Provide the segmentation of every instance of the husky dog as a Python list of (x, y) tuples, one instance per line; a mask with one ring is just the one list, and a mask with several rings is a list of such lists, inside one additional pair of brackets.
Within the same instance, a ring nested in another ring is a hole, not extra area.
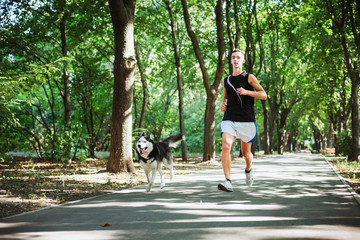
[(174, 135), (167, 138), (161, 142), (154, 142), (149, 136), (145, 136), (143, 132), (136, 144), (136, 151), (139, 157), (140, 165), (144, 169), (148, 182), (146, 189), (147, 193), (150, 191), (155, 179), (157, 171), (159, 172), (161, 179), (161, 183), (160, 187), (161, 189), (165, 186), (164, 177), (162, 171), (162, 163), (164, 163), (166, 167), (170, 169), (170, 179), (172, 180), (174, 175), (173, 170), (173, 156), (170, 147), (176, 147), (177, 145), (184, 137), (180, 134)]

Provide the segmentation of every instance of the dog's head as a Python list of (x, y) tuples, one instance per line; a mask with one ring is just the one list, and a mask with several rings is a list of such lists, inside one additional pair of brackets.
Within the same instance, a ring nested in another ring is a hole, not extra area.
[(144, 133), (143, 133), (138, 140), (136, 145), (136, 149), (139, 155), (145, 158), (150, 154), (154, 147), (152, 139), (148, 136), (145, 136)]

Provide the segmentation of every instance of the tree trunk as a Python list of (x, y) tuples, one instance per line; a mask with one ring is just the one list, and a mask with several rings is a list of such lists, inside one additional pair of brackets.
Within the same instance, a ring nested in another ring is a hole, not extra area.
[(96, 136), (94, 126), (94, 120), (93, 107), (91, 102), (89, 105), (89, 110), (90, 130), (90, 134), (89, 134), (91, 137), (89, 147), (89, 157), (91, 158), (95, 158), (95, 154), (96, 140)]
[(215, 127), (215, 117), (216, 103), (217, 97), (219, 93), (223, 76), (225, 64), (225, 43), (224, 39), (223, 18), (223, 0), (218, 0), (215, 10), (216, 17), (217, 37), (217, 43), (218, 55), (217, 68), (214, 83), (210, 85), (209, 75), (207, 70), (203, 56), (201, 52), (199, 44), (196, 36), (194, 32), (191, 27), (190, 19), (187, 6), (187, 0), (181, 0), (183, 8), (184, 19), (186, 24), (187, 32), (191, 40), (195, 54), (199, 63), (203, 77), (203, 81), (205, 88), (207, 96), (206, 108), (205, 112), (204, 137), (203, 161), (211, 161), (215, 160)]
[(276, 103), (277, 99), (277, 95), (275, 93), (274, 95), (274, 99), (268, 97), (269, 104), (270, 108), (269, 113), (269, 142), (270, 142), (269, 146), (269, 150), (270, 154), (273, 152), (274, 148), (273, 134), (274, 132), (276, 119), (279, 109), (279, 104)]
[(135, 0), (109, 0), (109, 4), (114, 33), (115, 58), (114, 65), (114, 77), (113, 98), (113, 102), (111, 122), (111, 135), (110, 158), (107, 165), (107, 170), (111, 172), (132, 172), (135, 170), (132, 159), (132, 107), (134, 83), (134, 75), (136, 63), (134, 48), (134, 37), (133, 30), (134, 26)]
[[(62, 96), (64, 108), (64, 127), (65, 131), (70, 129), (70, 119), (71, 115), (70, 102), (70, 89), (69, 76), (67, 73), (68, 64), (66, 59), (64, 59), (63, 62), (63, 72), (62, 76), (63, 84), (63, 89)], [(62, 57), (65, 58), (67, 57), (67, 50), (66, 27), (66, 21), (67, 15), (65, 11), (65, 9), (66, 1), (63, 0), (58, 3), (59, 5), (59, 9), (61, 13), (60, 24), (59, 22), (59, 27), (61, 38), (61, 45)], [(66, 157), (69, 158), (71, 157), (71, 143), (69, 140), (66, 145), (66, 148), (65, 152), (67, 153)]]
[(139, 128), (143, 128), (143, 127), (145, 120), (146, 107), (148, 102), (147, 84), (146, 81), (144, 71), (139, 53), (138, 52), (137, 48), (135, 48), (136, 56), (137, 63), (141, 79), (143, 94), (143, 100), (141, 110), (139, 125)]
[[(355, 62), (354, 66), (352, 65), (351, 60), (350, 54), (346, 37), (345, 33), (343, 28), (340, 29), (343, 48), (345, 60), (347, 68), (351, 81), (352, 85), (351, 90), (351, 115), (352, 137), (351, 144), (352, 148), (351, 153), (351, 160), (356, 161), (360, 161), (360, 135), (359, 112), (359, 95), (360, 75)], [(360, 56), (357, 57), (360, 59)]]
[(204, 123), (205, 128), (204, 135), (204, 142), (203, 161), (211, 161), (215, 160), (215, 112), (217, 108), (216, 107), (216, 99), (218, 95), (217, 93), (216, 95), (208, 96), (206, 103), (206, 107)]
[[(232, 73), (231, 56), (234, 49), (238, 48), (239, 44), (240, 36), (241, 31), (240, 33), (239, 13), (238, 14), (239, 9), (237, 5), (237, 1), (236, 0), (226, 0), (226, 19), (227, 31), (229, 42), (229, 49), (227, 58), (228, 60), (228, 71), (229, 71), (228, 75)], [(231, 2), (233, 1), (233, 8), (235, 25), (235, 40), (232, 31), (230, 15), (230, 11)]]
[[(281, 101), (280, 103), (276, 102), (278, 101), (279, 90), (278, 90), (275, 85), (273, 97), (268, 97), (269, 107), (269, 129), (270, 153), (272, 153), (274, 149), (273, 136), (275, 125), (276, 118), (279, 112), (279, 108), (281, 104)], [(276, 35), (277, 34), (273, 33), (270, 37), (271, 41), (270, 50), (271, 59), (270, 60), (270, 78), (273, 82), (274, 81), (277, 71), (276, 65), (275, 62), (275, 56), (276, 46), (275, 48), (276, 42)]]
[[(286, 130), (285, 128), (287, 119), (294, 105), (300, 101), (300, 99), (296, 98), (294, 100), (289, 103), (286, 102), (286, 100), (279, 101), (284, 103), (281, 105), (279, 117), (278, 122), (278, 152), (279, 154), (283, 154), (285, 149), (285, 142)], [(281, 99), (284, 99), (283, 92), (283, 90), (281, 90), (281, 94), (280, 95)], [(283, 87), (285, 83), (283, 80)], [(285, 79), (284, 76), (283, 79)]]
[[(351, 145), (352, 147), (351, 156), (351, 160), (356, 161), (360, 160), (360, 141), (359, 108), (359, 95), (360, 75), (356, 65), (353, 67), (351, 60), (350, 54), (346, 37), (344, 29), (340, 29), (343, 48), (345, 60), (347, 68), (351, 81), (352, 85), (351, 90), (351, 103), (352, 137)], [(360, 57), (358, 55), (358, 60)]]
[(286, 132), (284, 128), (281, 128), (280, 123), (278, 123), (277, 131), (278, 141), (277, 151), (279, 155), (283, 155), (284, 151), (285, 136), (285, 132)]
[[(65, 129), (69, 128), (70, 122), (70, 117), (71, 113), (70, 106), (70, 90), (69, 77), (67, 73), (67, 60), (64, 60), (63, 63), (63, 76), (62, 74), (64, 88), (62, 96), (63, 100), (64, 108), (64, 121)], [(60, 10), (62, 14), (62, 16), (60, 20), (59, 28), (61, 36), (61, 41), (62, 57), (66, 58), (67, 56), (67, 50), (66, 29), (66, 15), (64, 9), (65, 9), (66, 1), (61, 1), (59, 4)]]
[(268, 122), (268, 110), (266, 108), (266, 101), (261, 101), (262, 106), (263, 110), (263, 114), (264, 120), (263, 119), (264, 133), (264, 154), (268, 155), (269, 153), (270, 155), (270, 143), (269, 139)]
[(351, 103), (352, 109), (351, 119), (352, 121), (352, 143), (351, 141), (352, 149), (352, 153), (351, 153), (353, 162), (354, 161), (360, 161), (360, 139), (359, 134), (360, 136), (359, 117), (359, 83), (359, 79), (358, 79), (352, 83), (352, 88), (351, 97), (352, 105)]
[[(178, 51), (178, 47), (176, 41), (177, 39), (176, 34), (176, 30), (174, 24), (171, 7), (170, 5), (170, 1), (166, 0), (164, 0), (165, 4), (169, 13), (171, 30), (172, 42), (174, 52), (174, 56), (177, 75), (178, 96), (179, 98), (179, 108), (180, 128), (180, 132), (182, 136), (186, 136), (185, 133), (184, 115), (184, 111), (183, 108), (184, 104), (183, 97), (184, 99), (183, 81), (181, 75), (180, 57)], [(187, 157), (186, 142), (185, 138), (181, 141), (182, 159), (183, 161), (187, 161)]]

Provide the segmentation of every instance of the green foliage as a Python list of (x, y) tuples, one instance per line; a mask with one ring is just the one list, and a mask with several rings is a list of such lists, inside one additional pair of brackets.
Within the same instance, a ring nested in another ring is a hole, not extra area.
[[(57, 1), (45, 1), (5, 0), (0, 5), (0, 155), (13, 151), (35, 152), (42, 158), (65, 162), (70, 158), (78, 157), (80, 152), (90, 156), (96, 151), (105, 151), (109, 150), (112, 103), (113, 33), (107, 1), (68, 0), (62, 8)], [(261, 0), (257, 2), (257, 22), (252, 13), (254, 1), (242, 1), (239, 7), (240, 38), (239, 47), (248, 52), (247, 57), (254, 57), (254, 73), (261, 69), (257, 78), (268, 94), (269, 98), (279, 104), (279, 109), (275, 111), (274, 146), (277, 142), (276, 126), (280, 117), (295, 100), (296, 102), (287, 117), (283, 131), (289, 133), (297, 144), (314, 139), (314, 129), (319, 130), (324, 136), (326, 131), (338, 132), (336, 147), (344, 156), (349, 154), (351, 133), (343, 130), (349, 127), (349, 109), (351, 89), (351, 82), (344, 64), (343, 50), (338, 31), (334, 28), (323, 1), (275, 1)], [(135, 21), (135, 37), (144, 69), (149, 100), (146, 110), (144, 129), (138, 129), (139, 116), (143, 98), (142, 87), (138, 70), (135, 81), (133, 117), (134, 121), (133, 144), (140, 132), (150, 133), (158, 140), (179, 132), (178, 95), (168, 14), (163, 1), (146, 1), (137, 1)], [(180, 1), (170, 1), (174, 16), (185, 93), (184, 102), (185, 126), (188, 152), (201, 153), (203, 148), (205, 102), (206, 98), (200, 70), (192, 45), (187, 35)], [(209, 74), (214, 77), (217, 57), (214, 7), (217, 1), (188, 1), (193, 29), (198, 38)], [(63, 73), (68, 75), (70, 83), (71, 126), (65, 125)], [(220, 123), (224, 114), (217, 109), (215, 119), (215, 137), (216, 153), (221, 151)], [(255, 108), (259, 134), (263, 133), (263, 111), (260, 101), (256, 100)], [(63, 54), (61, 34), (59, 25), (63, 16), (65, 20), (67, 56)], [(231, 6), (230, 17), (233, 34), (235, 34), (235, 12)], [(353, 51), (355, 46), (353, 37), (349, 37), (349, 48)], [(267, 100), (265, 109), (272, 110)], [(346, 27), (346, 34), (352, 29)], [(228, 25), (224, 22), (224, 32)], [(255, 56), (249, 54), (253, 49)]]
[(339, 135), (338, 133), (335, 145), (336, 153), (339, 156), (345, 156), (349, 159), (353, 159), (350, 157), (352, 157), (351, 152), (352, 154), (351, 147), (351, 131), (347, 130), (343, 130)]

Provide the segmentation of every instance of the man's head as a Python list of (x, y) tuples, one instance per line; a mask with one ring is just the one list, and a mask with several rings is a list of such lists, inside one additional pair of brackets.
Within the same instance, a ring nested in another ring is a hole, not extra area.
[(234, 49), (231, 56), (231, 64), (235, 67), (241, 65), (245, 63), (244, 52), (239, 49)]
[(231, 52), (234, 53), (240, 53), (244, 56), (245, 55), (243, 51), (239, 49), (235, 49)]

